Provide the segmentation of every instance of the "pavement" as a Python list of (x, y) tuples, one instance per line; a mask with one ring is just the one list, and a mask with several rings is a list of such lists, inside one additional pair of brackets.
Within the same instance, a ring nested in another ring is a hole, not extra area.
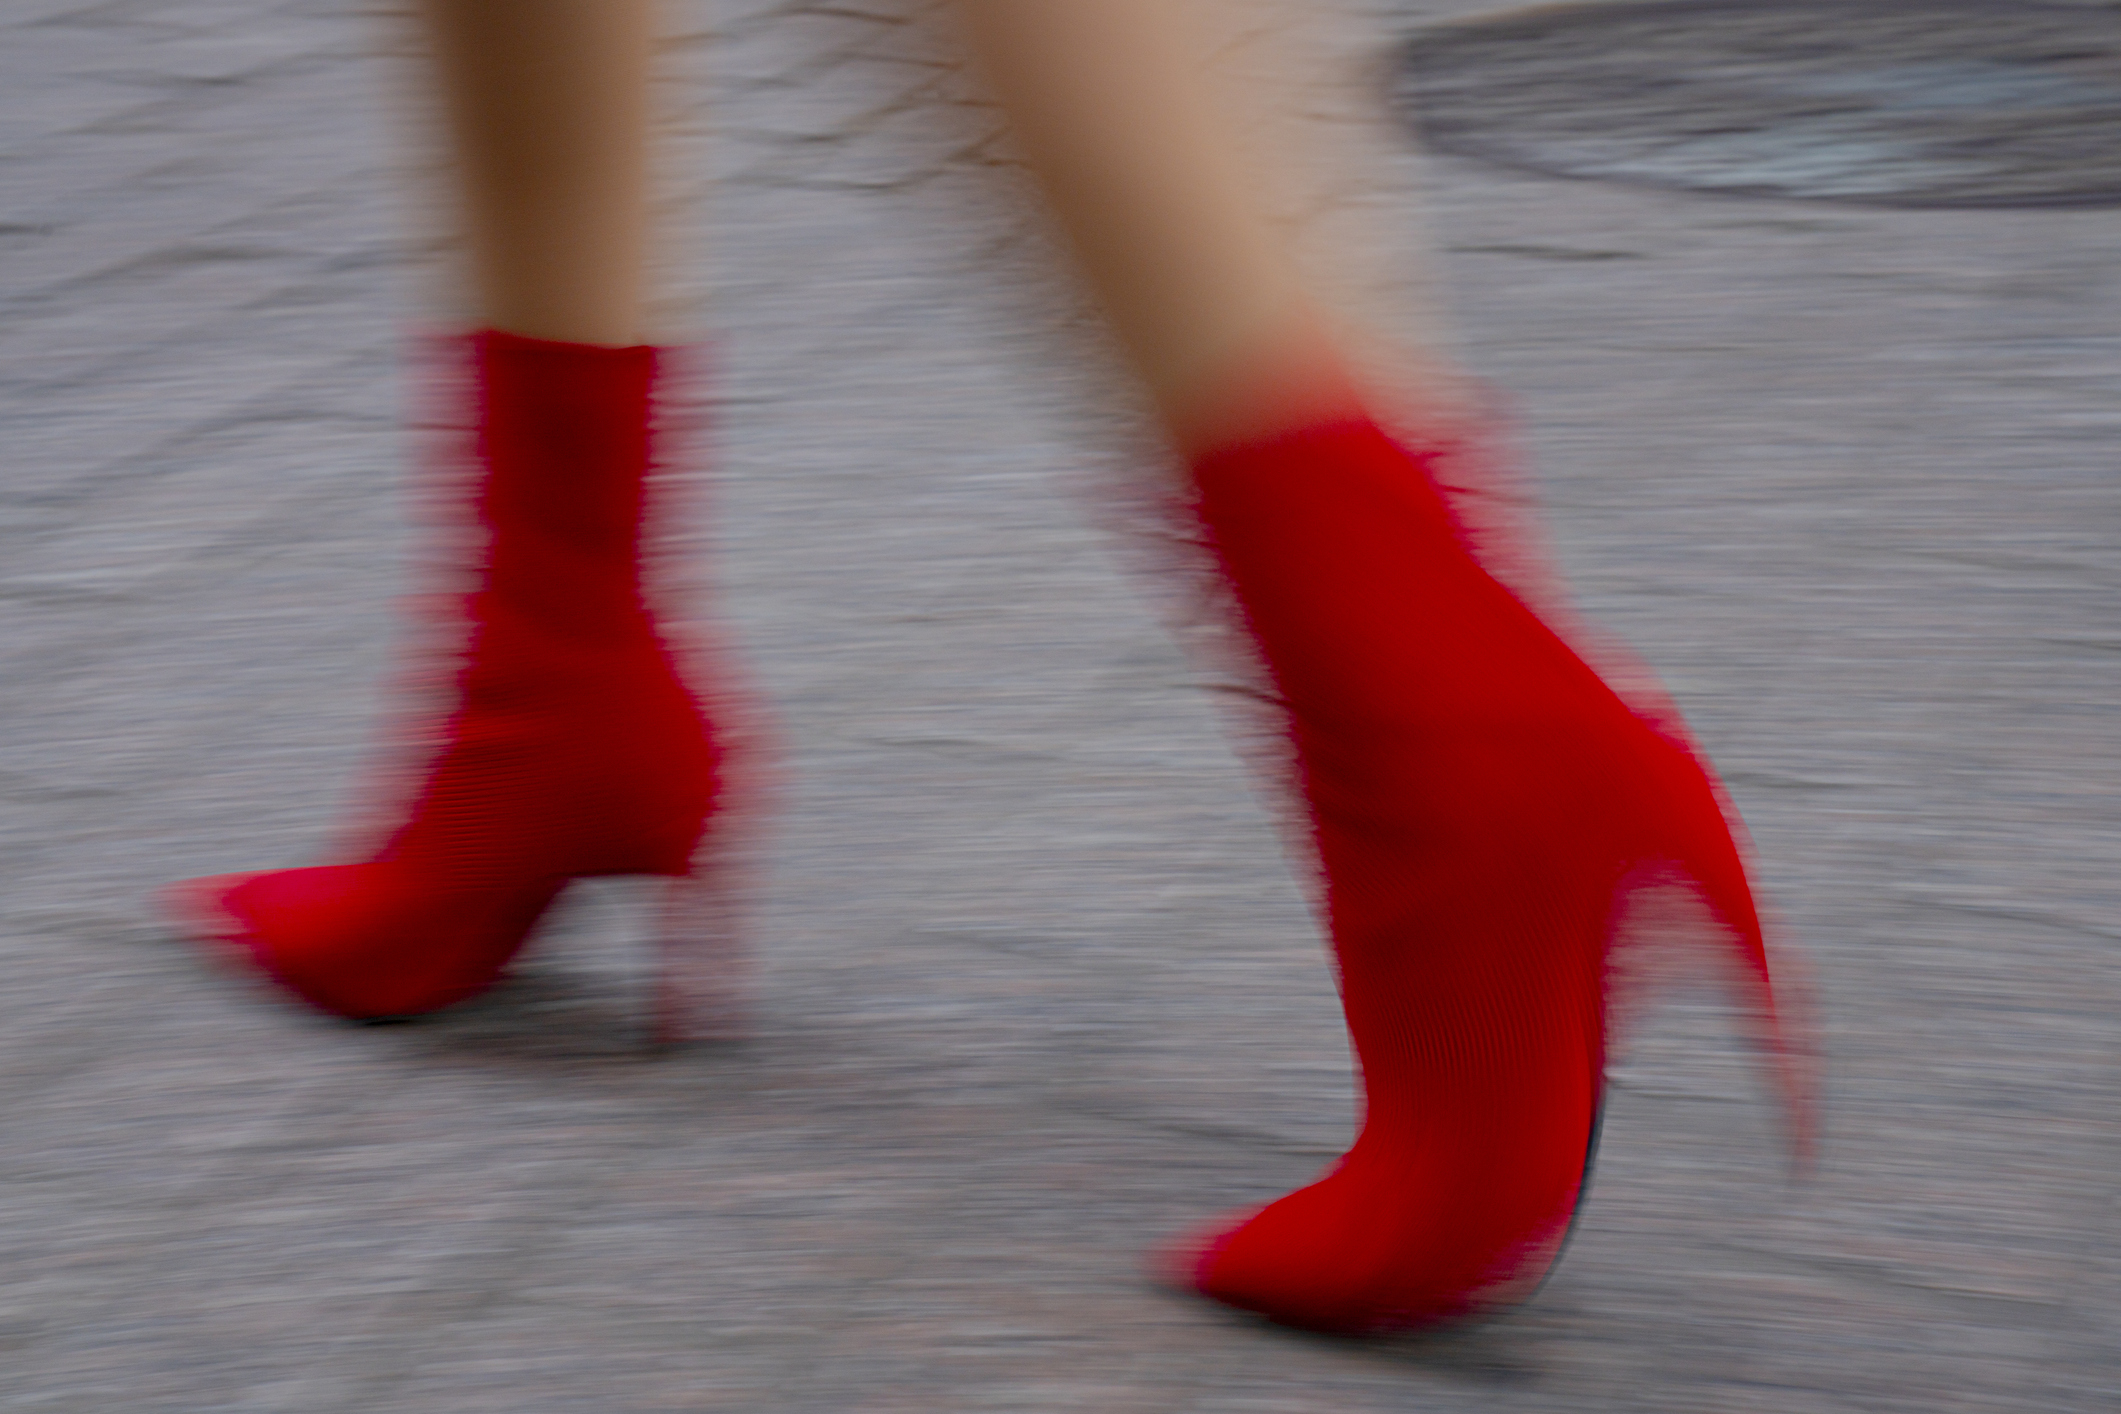
[[(434, 323), (443, 256), (406, 178), (410, 96), (385, 18), (328, 0), (11, 0), (0, 20), (0, 429), (0, 878), (0, 1409), (31, 1411), (1244, 1411), (2098, 1411), (2121, 1404), (2121, 984), (2117, 984), (2121, 297), (2110, 212), (1893, 210), (1652, 192), (1433, 160), (1419, 187), (1379, 175), (1370, 217), (1429, 237), (1466, 360), (1501, 390), (1581, 606), (1658, 667), (1714, 755), (1757, 841), (1763, 886), (1817, 973), (1830, 1075), (1820, 1170), (1791, 1185), (1757, 1078), (1712, 996), (1682, 995), (1616, 1072), (1598, 1180), (1567, 1260), (1533, 1303), (1501, 1321), (1429, 1337), (1359, 1343), (1291, 1334), (1152, 1287), (1141, 1254), (1207, 1216), (1305, 1182), (1347, 1142), (1348, 1057), (1304, 895), (1216, 704), (1095, 490), (1130, 446), (1125, 416), (1095, 409), (1065, 300), (1031, 288), (1028, 222), (909, 0), (729, 0), (679, 13), (671, 46), (672, 208), (696, 214), (665, 263), (671, 324), (713, 331), (710, 456), (686, 536), (778, 726), (781, 812), (762, 840), (753, 1038), (657, 1057), (637, 1045), (643, 968), (608, 890), (577, 902), (492, 997), (419, 1025), (364, 1029), (309, 1015), (198, 961), (149, 906), (165, 880), (317, 857), (381, 732), (396, 611), (423, 546), (402, 493), (420, 445), (408, 336)], [(1397, 31), (1500, 6), (1361, 0), (1333, 18), (1371, 54)]]

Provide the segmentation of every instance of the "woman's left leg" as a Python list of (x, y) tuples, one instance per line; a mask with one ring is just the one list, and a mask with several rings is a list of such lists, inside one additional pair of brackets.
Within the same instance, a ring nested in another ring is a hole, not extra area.
[(624, 347), (640, 342), (648, 219), (649, 73), (656, 7), (654, 0), (421, 0), (420, 10), (446, 112), (480, 326), (552, 342)]
[(199, 930), (239, 949), (282, 985), (319, 1007), (353, 1017), (404, 1015), (443, 1007), (490, 984), (567, 880), (585, 875), (685, 875), (717, 795), (717, 753), (699, 707), (678, 676), (642, 595), (642, 533), (659, 354), (639, 339), (652, 0), (424, 0), (422, 8), (452, 129), (482, 327), (463, 349), (475, 381), (477, 441), (472, 511), (484, 541), (461, 605), (465, 640), (439, 753), (372, 853), (351, 863), (201, 881), (179, 888), (178, 903)]

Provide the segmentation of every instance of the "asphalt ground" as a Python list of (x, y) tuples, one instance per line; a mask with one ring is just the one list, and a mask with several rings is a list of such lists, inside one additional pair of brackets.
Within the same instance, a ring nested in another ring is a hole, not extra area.
[[(2121, 1398), (2117, 942), (2121, 297), (2111, 212), (1888, 210), (1634, 190), (1438, 160), (1355, 189), (1373, 223), (1427, 234), (1466, 360), (1499, 389), (1581, 606), (1658, 666), (1722, 769), (1758, 843), (1763, 886), (1817, 972), (1830, 1077), (1821, 1170), (1791, 1187), (1749, 1060), (1712, 997), (1682, 995), (1616, 1073), (1598, 1181), (1566, 1263), (1533, 1304), (1502, 1321), (1426, 1339), (1350, 1343), (1290, 1334), (1151, 1287), (1140, 1254), (1206, 1215), (1301, 1184), (1346, 1143), (1348, 1055), (1305, 898), (1204, 675), (1097, 497), (1140, 443), (1108, 404), (997, 164), (924, 30), (888, 4), (731, 1), (680, 13), (671, 50), (669, 324), (712, 334), (697, 496), (681, 533), (776, 724), (781, 812), (762, 834), (755, 1035), (744, 1045), (649, 1057), (636, 1044), (643, 963), (604, 896), (581, 900), (490, 998), (420, 1025), (363, 1029), (309, 1015), (199, 962), (149, 905), (165, 880), (317, 858), (383, 731), (397, 600), (417, 576), (415, 334), (438, 323), (441, 255), (406, 173), (419, 162), (387, 19), (326, 0), (11, 0), (0, 20), (0, 428), (0, 878), (0, 1408), (43, 1411), (701, 1410), (1514, 1411), (2110, 1410)], [(1334, 16), (1358, 54), (1482, 4), (1366, 3)]]

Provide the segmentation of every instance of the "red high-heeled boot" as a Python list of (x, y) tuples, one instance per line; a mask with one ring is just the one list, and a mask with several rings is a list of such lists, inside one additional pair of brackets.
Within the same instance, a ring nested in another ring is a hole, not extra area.
[[(605, 875), (661, 875), (673, 879), (672, 928), (696, 926), (702, 914), (681, 896), (717, 797), (720, 753), (700, 706), (681, 680), (641, 593), (641, 534), (658, 350), (558, 344), (489, 331), (471, 339), (479, 399), (477, 514), (487, 540), (477, 586), (462, 602), (470, 630), (444, 746), (403, 818), (377, 852), (357, 863), (196, 880), (173, 887), (169, 903), (196, 934), (239, 950), (283, 986), (321, 1009), (354, 1018), (400, 1017), (444, 1007), (489, 986), (569, 879)], [(668, 967), (656, 1025), (667, 1040), (687, 1029), (686, 975)]]
[[(1759, 921), (1712, 776), (1685, 744), (1637, 716), (1553, 631), (1472, 557), (1429, 468), (1365, 420), (1353, 419), (1203, 456), (1195, 464), (1199, 516), (1284, 705), (1323, 875), (1327, 917), (1367, 1104), (1354, 1148), (1317, 1182), (1166, 1256), (1166, 1276), (1213, 1298), (1294, 1325), (1342, 1332), (1415, 1325), (1491, 1308), (1527, 1294), (1556, 1256), (1580, 1197), (1602, 1097), (1612, 932), (1631, 886), (1677, 869), (1697, 884), (1740, 959), (1772, 1044), (1781, 1045)], [(1803, 1143), (1809, 1098), (1795, 1080), (1788, 1094)]]

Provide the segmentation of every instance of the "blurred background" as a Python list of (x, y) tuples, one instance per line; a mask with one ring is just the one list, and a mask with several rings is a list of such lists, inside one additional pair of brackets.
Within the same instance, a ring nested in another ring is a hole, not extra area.
[(2121, 6), (1918, 0), (1543, 8), (1448, 0), (1225, 6), (1256, 52), (1290, 58), (1288, 102), (1326, 163), (1294, 203), (1396, 293), (1391, 321), (1448, 318), (1461, 355), (1498, 389), (1582, 607), (1658, 666), (1718, 762), (1756, 837), (1765, 888), (1819, 976), (1831, 1078), (1821, 1171), (1790, 1187), (1757, 1082), (1712, 996), (1681, 996), (1616, 1073), (1597, 1185), (1568, 1259), (1532, 1306), (1496, 1324), (1417, 1340), (1342, 1344), (1278, 1331), (1150, 1288), (1139, 1256), (1174, 1230), (1302, 1183), (1345, 1145), (1352, 1116), (1345, 1040), (1305, 900), (1214, 703), (1102, 515), (1095, 486), (1151, 460), (934, 19), (921, 0), (676, 0), (668, 39), (666, 325), (709, 346), (688, 548), (778, 719), (785, 808), (767, 838), (756, 1038), (655, 1060), (637, 1046), (641, 956), (612, 935), (611, 899), (586, 890), (503, 989), (424, 1025), (363, 1030), (307, 1015), (198, 963), (148, 907), (163, 881), (316, 857), (383, 719), (395, 602), (420, 546), (401, 493), (420, 450), (408, 336), (447, 324), (448, 262), (402, 25), (386, 11), (328, 0), (10, 0), (0, 20), (0, 711), (0, 1408), (46, 1411), (667, 1410), (2110, 1410), (2121, 1398), (2121, 983), (2118, 979), (2121, 483)]

